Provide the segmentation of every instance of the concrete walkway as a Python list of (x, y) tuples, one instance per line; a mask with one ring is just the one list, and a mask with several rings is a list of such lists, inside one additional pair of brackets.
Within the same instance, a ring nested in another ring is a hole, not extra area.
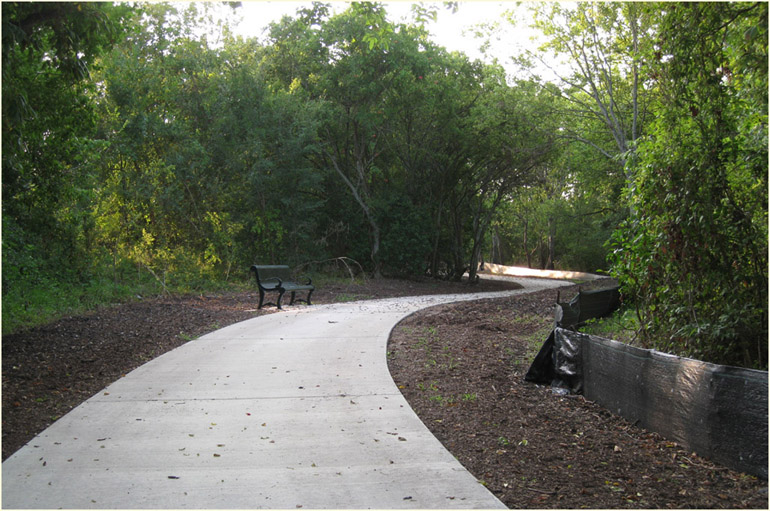
[(457, 301), (525, 293), (570, 283), (541, 279), (516, 279), (526, 287), (520, 290), (479, 295), (444, 295), (315, 306), (287, 307), (285, 311), (244, 321), (196, 339), (136, 369), (64, 416), (2, 464), (2, 508), (280, 508), (287, 509), (340, 508), (500, 508), (506, 507), (457, 462), (415, 415), (395, 385), (387, 369), (386, 352), (390, 330), (405, 316), (428, 306)]

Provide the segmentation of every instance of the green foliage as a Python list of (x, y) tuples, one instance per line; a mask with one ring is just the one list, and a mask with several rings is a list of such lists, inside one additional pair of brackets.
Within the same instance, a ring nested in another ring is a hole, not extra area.
[(635, 310), (625, 303), (621, 308), (608, 317), (590, 320), (579, 330), (587, 334), (594, 335), (630, 344), (636, 344), (640, 330), (638, 317)]
[[(3, 3), (3, 315), (11, 329), (49, 312), (137, 294), (188, 291), (246, 279), (245, 270), (253, 262), (300, 264), (352, 257), (372, 273), (424, 274), (457, 278), (483, 258), (546, 267), (595, 270), (604, 267), (607, 250), (628, 297), (633, 297), (648, 339), (679, 353), (766, 367), (762, 338), (767, 331), (767, 4), (599, 4), (537, 6), (537, 24), (552, 37), (548, 47), (580, 64), (561, 86), (507, 78), (499, 66), (485, 65), (432, 44), (423, 22), (436, 16), (435, 7), (416, 7), (414, 25), (393, 24), (381, 3), (352, 3), (344, 12), (331, 16), (329, 6), (317, 2), (272, 25), (266, 43), (233, 37), (226, 26), (214, 23), (209, 4), (139, 4), (133, 7), (96, 3)], [(602, 246), (612, 230), (630, 214), (611, 246)]]
[(8, 3), (2, 5), (3, 42), (2, 79), (3, 281), (3, 331), (37, 316), (53, 304), (68, 304), (69, 291), (90, 280), (91, 266), (89, 256), (94, 240), (94, 220), (89, 210), (93, 196), (94, 174), (90, 162), (92, 157), (105, 149), (103, 142), (95, 139), (96, 115), (92, 99), (96, 89), (88, 77), (99, 57), (120, 37), (128, 13), (126, 8), (100, 3)]
[(136, 268), (130, 274), (130, 278), (118, 279), (105, 268), (104, 272), (96, 274), (92, 268), (100, 266), (83, 262), (71, 266), (64, 254), (58, 260), (52, 260), (49, 254), (40, 254), (40, 247), (45, 246), (45, 241), (35, 237), (35, 233), (21, 228), (10, 215), (3, 215), (2, 262), (2, 281), (3, 295), (2, 322), (4, 334), (41, 323), (58, 316), (83, 311), (99, 304), (130, 299), (138, 293), (143, 295), (153, 292), (154, 284), (136, 275)]
[(3, 141), (3, 213), (12, 215), (27, 229), (48, 229), (47, 236), (58, 236), (55, 211), (89, 184), (85, 173), (79, 171), (91, 152), (101, 149), (90, 140), (95, 122), (91, 96), (94, 89), (88, 81), (89, 69), (100, 54), (118, 39), (126, 12), (125, 8), (96, 3), (9, 3), (2, 4), (3, 42), (2, 75)]
[(431, 249), (430, 238), (431, 240), (430, 220), (424, 209), (411, 203), (409, 199), (403, 196), (391, 195), (384, 201), (378, 204), (378, 220), (383, 229), (384, 234), (382, 240), (381, 255), (384, 266), (389, 274), (404, 275), (423, 275), (427, 267), (427, 257)]
[[(661, 95), (657, 121), (639, 146), (634, 195), (629, 198), (637, 214), (629, 219), (614, 236), (613, 272), (622, 283), (624, 294), (635, 301), (647, 343), (653, 347), (714, 362), (767, 368), (767, 102), (767, 69), (742, 68), (740, 62), (757, 62), (767, 57), (767, 4), (684, 4), (668, 7), (660, 22), (661, 38), (652, 60), (652, 72)], [(764, 104), (748, 104), (748, 97), (766, 99)], [(754, 45), (754, 36), (763, 42)]]
[[(548, 38), (541, 48), (541, 53), (549, 53), (569, 66), (569, 72), (558, 71), (563, 86), (553, 91), (567, 103), (558, 107), (577, 123), (565, 123), (562, 129), (566, 135), (589, 145), (609, 158), (616, 157), (623, 161), (633, 154), (635, 140), (644, 130), (650, 90), (642, 86), (639, 78), (642, 48), (655, 38), (644, 35), (654, 30), (650, 14), (655, 10), (644, 10), (635, 2), (582, 2), (573, 4), (537, 4), (531, 8), (535, 26)], [(607, 135), (600, 140), (595, 139), (596, 133)], [(592, 124), (594, 129), (586, 130), (586, 124)]]
[(95, 278), (86, 282), (69, 282), (62, 280), (60, 275), (51, 274), (49, 275), (40, 275), (33, 280), (24, 278), (15, 280), (3, 297), (2, 321), (4, 334), (39, 325), (65, 315), (81, 313), (102, 304), (117, 303), (134, 299), (138, 293), (145, 296), (157, 293), (156, 286), (146, 279), (140, 284), (115, 283), (111, 278)]
[[(603, 246), (626, 213), (621, 194), (625, 184), (625, 176), (617, 162), (606, 159), (585, 143), (557, 136), (548, 159), (536, 168), (531, 180), (526, 186), (517, 187), (501, 207), (494, 225), (497, 238), (486, 240), (503, 248), (493, 255), (497, 263), (522, 265), (528, 267), (568, 269), (594, 272), (606, 268), (607, 249)], [(551, 119), (552, 124), (543, 129), (558, 133), (561, 120)], [(548, 108), (547, 103), (554, 103), (558, 109), (559, 100), (544, 102), (539, 98), (542, 110)]]

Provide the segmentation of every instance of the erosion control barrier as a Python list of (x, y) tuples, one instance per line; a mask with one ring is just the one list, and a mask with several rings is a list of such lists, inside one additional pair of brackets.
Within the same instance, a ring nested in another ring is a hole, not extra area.
[(573, 299), (568, 302), (560, 302), (558, 296), (555, 317), (555, 321), (557, 326), (565, 328), (575, 328), (582, 325), (587, 321), (591, 319), (603, 317), (608, 315), (615, 311), (620, 305), (620, 295), (618, 286), (608, 288), (586, 291), (580, 289), (577, 295)]
[[(539, 352), (525, 377), (525, 380), (542, 384), (552, 384), (556, 387), (569, 388), (572, 392), (580, 393), (582, 382), (582, 376), (578, 374), (581, 370), (580, 366), (571, 351), (575, 348), (562, 341), (558, 349), (554, 350), (554, 334), (553, 330)], [(620, 306), (620, 295), (618, 286), (603, 289), (587, 291), (580, 289), (577, 295), (568, 302), (561, 302), (558, 294), (556, 299), (555, 327), (576, 328), (590, 319), (602, 317), (610, 314)], [(557, 375), (556, 367), (560, 368)]]
[[(731, 468), (765, 478), (768, 478), (768, 372), (713, 364), (629, 346), (619, 342), (557, 328), (555, 332), (555, 346), (569, 346), (567, 350), (557, 349), (563, 358), (571, 358), (564, 366), (570, 369), (566, 378), (581, 378), (584, 396), (641, 427), (656, 432), (705, 457)], [(582, 366), (582, 370), (576, 371), (573, 366)], [(570, 379), (571, 388), (577, 385)]]
[(557, 301), (555, 316), (556, 326), (545, 342), (525, 377), (527, 381), (550, 385), (562, 392), (582, 393), (585, 397), (638, 426), (656, 432), (688, 449), (733, 469), (752, 474), (767, 479), (768, 475), (768, 372), (713, 364), (626, 345), (619, 342), (577, 332), (573, 330), (588, 319), (608, 314), (619, 305), (619, 297), (617, 287), (603, 290), (582, 292), (568, 302)]

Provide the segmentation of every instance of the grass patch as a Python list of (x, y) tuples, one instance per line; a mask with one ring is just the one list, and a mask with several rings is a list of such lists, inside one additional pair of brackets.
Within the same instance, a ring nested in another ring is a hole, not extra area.
[(157, 295), (160, 291), (155, 283), (150, 281), (127, 283), (116, 283), (109, 279), (94, 279), (81, 285), (46, 280), (25, 285), (18, 285), (4, 291), (2, 303), (2, 333), (6, 334), (44, 324), (68, 315), (79, 314), (99, 306), (132, 301), (141, 297)]
[(636, 313), (633, 309), (623, 307), (607, 317), (590, 320), (579, 330), (584, 333), (614, 340), (628, 344), (635, 344), (640, 327)]
[(198, 280), (192, 285), (188, 282), (164, 289), (159, 283), (144, 272), (136, 272), (133, 279), (126, 278), (117, 280), (107, 275), (96, 275), (83, 283), (62, 281), (38, 276), (34, 279), (17, 280), (13, 285), (3, 289), (2, 306), (2, 335), (8, 334), (46, 324), (66, 316), (82, 314), (100, 307), (130, 302), (161, 295), (166, 291), (175, 294), (206, 293), (248, 289), (248, 284), (244, 282), (221, 282)]
[(533, 363), (537, 355), (553, 329), (553, 325), (548, 325), (541, 328), (531, 335), (526, 337), (527, 347), (526, 362), (525, 364), (528, 368)]
[(549, 318), (545, 319), (540, 316), (532, 314), (523, 314), (515, 319), (516, 323), (527, 327), (527, 333), (519, 333), (516, 338), (526, 343), (526, 354), (523, 360), (517, 360), (513, 362), (518, 365), (524, 365), (528, 367), (532, 364), (537, 354), (553, 329), (553, 320)]

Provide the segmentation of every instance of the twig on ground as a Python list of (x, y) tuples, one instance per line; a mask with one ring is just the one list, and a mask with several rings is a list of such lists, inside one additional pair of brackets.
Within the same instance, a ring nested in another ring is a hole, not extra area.
[(534, 488), (527, 487), (526, 489), (530, 491), (531, 491), (547, 495), (555, 495), (558, 494), (554, 491), (547, 491)]

